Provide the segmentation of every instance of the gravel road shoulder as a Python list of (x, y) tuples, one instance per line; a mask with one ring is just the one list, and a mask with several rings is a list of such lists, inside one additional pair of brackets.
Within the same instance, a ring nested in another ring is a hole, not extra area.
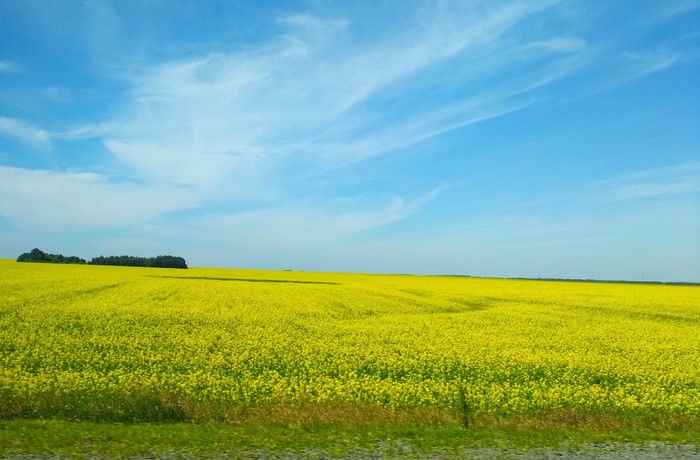
[[(618, 459), (641, 460), (669, 460), (700, 459), (700, 445), (685, 444), (677, 445), (658, 443), (635, 444), (631, 443), (607, 444), (581, 444), (563, 445), (557, 448), (546, 447), (526, 449), (500, 448), (496, 447), (464, 448), (448, 451), (426, 452), (418, 450), (406, 442), (393, 441), (391, 442), (380, 442), (373, 448), (355, 448), (338, 456), (319, 449), (310, 449), (302, 451), (285, 451), (249, 450), (229, 453), (219, 456), (212, 457), (208, 455), (202, 458), (280, 460), (303, 459), (325, 460), (338, 459), (517, 459), (594, 459), (599, 460)], [(150, 456), (118, 457), (134, 460), (161, 459), (166, 460), (177, 460), (198, 458), (195, 453), (165, 452)], [(76, 457), (49, 454), (37, 455), (16, 453), (1, 458), (12, 460), (56, 460)], [(108, 459), (114, 457), (88, 454), (79, 457), (88, 460)]]

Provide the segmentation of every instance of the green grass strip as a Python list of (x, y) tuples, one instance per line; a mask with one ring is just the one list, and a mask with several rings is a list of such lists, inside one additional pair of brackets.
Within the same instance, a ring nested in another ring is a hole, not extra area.
[(301, 456), (316, 457), (360, 456), (378, 452), (387, 458), (434, 456), (449, 458), (464, 455), (464, 449), (496, 448), (502, 450), (525, 450), (545, 447), (568, 450), (587, 448), (591, 446), (659, 443), (683, 446), (700, 454), (700, 430), (668, 431), (637, 430), (611, 431), (584, 429), (468, 429), (458, 426), (431, 427), (427, 426), (344, 426), (340, 424), (289, 425), (283, 424), (247, 424), (241, 425), (221, 424), (164, 423), (129, 424), (61, 421), (57, 420), (0, 420), (0, 456), (53, 455), (64, 457), (132, 457), (205, 458), (218, 457), (245, 458), (295, 453)]

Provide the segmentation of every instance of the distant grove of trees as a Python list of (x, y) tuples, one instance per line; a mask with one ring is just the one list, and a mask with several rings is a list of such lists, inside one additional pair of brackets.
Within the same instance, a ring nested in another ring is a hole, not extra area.
[(175, 268), (188, 269), (185, 259), (181, 257), (168, 255), (161, 255), (149, 258), (129, 256), (125, 255), (121, 256), (105, 256), (94, 257), (88, 262), (84, 259), (74, 256), (66, 257), (60, 254), (49, 254), (44, 252), (37, 248), (33, 248), (29, 253), (22, 253), (17, 259), (18, 262), (31, 262), (52, 263), (75, 264), (111, 265), (122, 266), (156, 267), (161, 268)]
[(178, 268), (187, 269), (186, 261), (182, 257), (166, 255), (149, 258), (129, 256), (123, 255), (125, 256), (113, 256), (103, 257), (105, 256), (94, 257), (89, 264), (100, 265), (135, 266), (146, 267), (173, 268)]
[(21, 254), (17, 259), (18, 262), (41, 262), (50, 263), (73, 264), (85, 264), (86, 260), (75, 256), (66, 257), (60, 254), (48, 254), (36, 248), (27, 253)]

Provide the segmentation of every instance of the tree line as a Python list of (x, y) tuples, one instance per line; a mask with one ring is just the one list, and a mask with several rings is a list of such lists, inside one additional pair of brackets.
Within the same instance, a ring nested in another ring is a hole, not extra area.
[(179, 256), (163, 255), (148, 258), (123, 255), (124, 256), (100, 256), (92, 258), (89, 262), (77, 256), (70, 256), (66, 257), (61, 254), (52, 254), (46, 253), (35, 247), (31, 252), (21, 254), (17, 259), (18, 262), (33, 262), (48, 263), (71, 264), (83, 264), (104, 265), (127, 266), (170, 268), (175, 268), (188, 269), (185, 259)]
[(87, 260), (74, 256), (65, 257), (61, 254), (48, 254), (36, 248), (27, 253), (21, 254), (17, 259), (18, 262), (43, 262), (48, 263), (71, 264), (85, 264)]
[(123, 255), (124, 256), (105, 256), (94, 257), (89, 264), (100, 265), (135, 266), (146, 267), (171, 268), (188, 268), (184, 258), (176, 256), (165, 255), (148, 258)]

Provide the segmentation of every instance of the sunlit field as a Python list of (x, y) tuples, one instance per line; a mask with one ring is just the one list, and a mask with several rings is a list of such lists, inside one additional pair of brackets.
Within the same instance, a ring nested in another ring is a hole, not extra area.
[(526, 281), (448, 277), (395, 276), (209, 269), (183, 270), (0, 262), (0, 417), (132, 422), (182, 421), (244, 423), (247, 418), (286, 423), (328, 422), (365, 423), (382, 419), (388, 423), (459, 424), (466, 428), (517, 423), (569, 426), (584, 423), (662, 426), (696, 425), (700, 406), (700, 287), (684, 286)]

